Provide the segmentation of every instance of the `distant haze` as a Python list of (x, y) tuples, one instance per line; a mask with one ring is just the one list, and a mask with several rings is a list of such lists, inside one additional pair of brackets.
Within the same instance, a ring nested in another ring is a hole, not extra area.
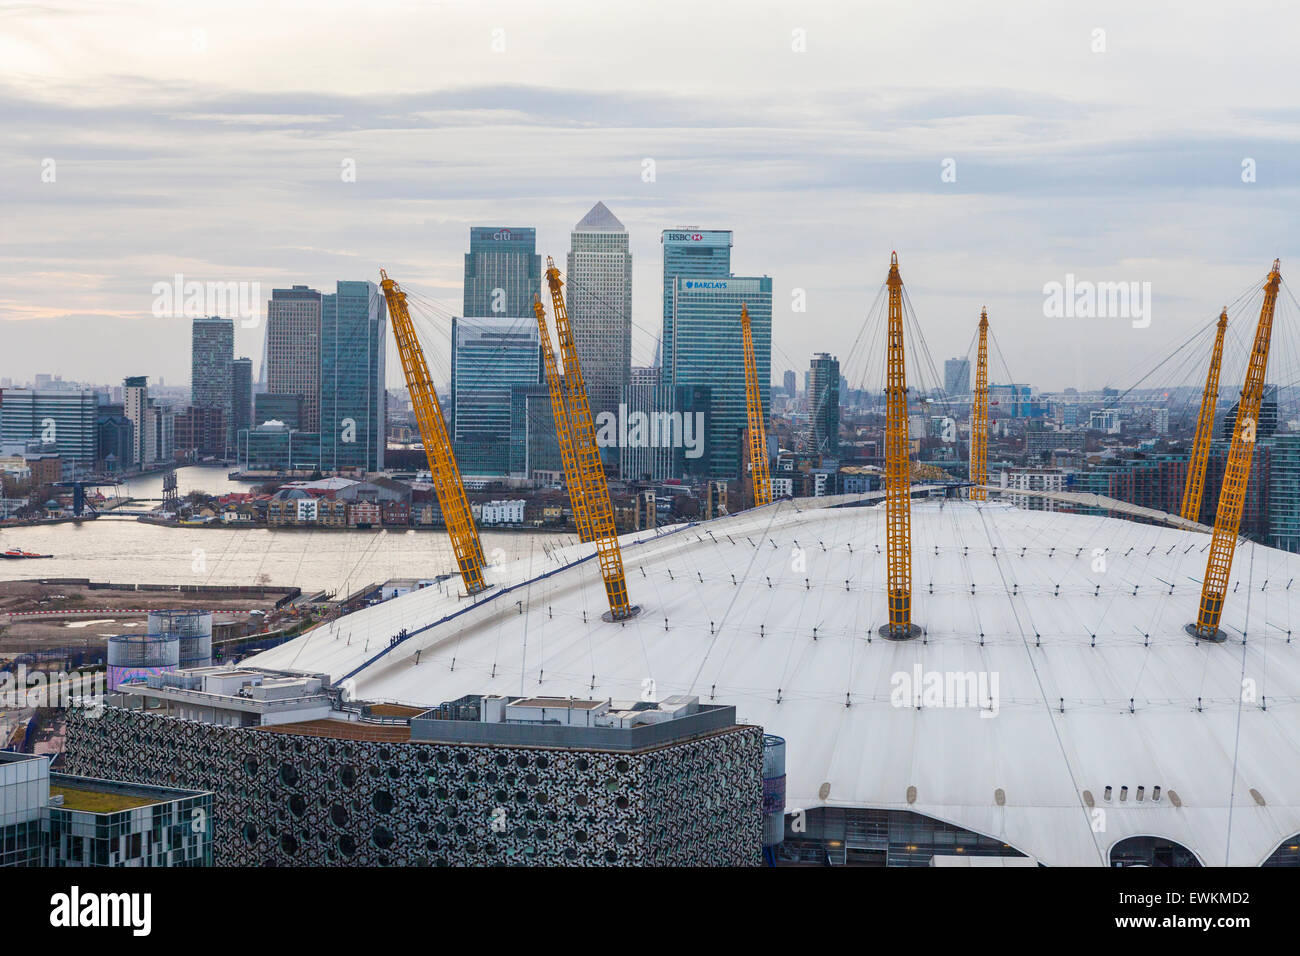
[[(774, 277), (772, 377), (806, 369), (812, 352), (837, 353), (854, 388), (873, 372), (867, 360), (847, 361), (895, 250), (934, 362), (965, 352), (984, 304), (1013, 377), (1044, 389), (1109, 385), (1146, 355), (1152, 364), (1265, 272), (1275, 256), (1300, 269), (1300, 94), (1294, 58), (1300, 8), (1273, 3), (973, 3), (567, 2), (172, 3), (53, 0), (0, 6), (0, 377), (31, 378), (39, 371), (103, 383), (142, 373), (177, 385), (189, 380), (189, 322), (150, 316), (153, 283), (172, 279), (259, 282), (262, 293), (300, 282), (328, 292), (336, 279), (378, 279), (379, 268), (457, 313), (470, 224), (536, 226), (540, 253), (563, 263), (572, 226), (600, 199), (628, 226), (634, 258), (634, 364), (650, 364), (661, 320), (660, 229), (682, 225), (734, 229), (734, 271)], [(1045, 317), (1043, 286), (1070, 276), (1097, 282), (1150, 282), (1153, 321)], [(422, 327), (436, 379), (445, 380), (448, 323)], [(236, 329), (236, 353), (261, 361), (261, 327)], [(792, 312), (797, 289), (806, 293), (807, 313)], [(401, 382), (394, 355), (389, 384)]]

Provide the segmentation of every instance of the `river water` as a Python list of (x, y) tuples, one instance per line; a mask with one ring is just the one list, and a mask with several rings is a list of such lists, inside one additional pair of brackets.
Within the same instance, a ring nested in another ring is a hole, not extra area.
[[(55, 557), (41, 560), (0, 560), (0, 580), (67, 577), (122, 583), (298, 586), (308, 593), (327, 589), (341, 596), (366, 585), (394, 578), (423, 578), (456, 571), (449, 537), (441, 530), (292, 530), (160, 527), (127, 517), (102, 517), (91, 521), (0, 530), (0, 551), (16, 547)], [(542, 554), (543, 548), (571, 544), (576, 540), (573, 535), (523, 532), (484, 532), (481, 537), (490, 564)], [(180, 495), (199, 489), (212, 494), (250, 490), (251, 484), (228, 480), (225, 469), (195, 466), (177, 469)], [(134, 478), (120, 493), (140, 498), (162, 498), (162, 475)]]

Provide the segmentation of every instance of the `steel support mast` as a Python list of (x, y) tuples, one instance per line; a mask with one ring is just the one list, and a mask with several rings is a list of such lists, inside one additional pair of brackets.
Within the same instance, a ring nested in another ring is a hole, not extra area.
[(749, 439), (749, 458), (755, 508), (769, 504), (773, 497), (760, 390), (753, 343), (751, 320), (746, 305), (742, 303), (741, 320), (744, 358), (746, 402)]
[(434, 386), (407, 307), (406, 296), (397, 283), (381, 269), (382, 284), (402, 365), (444, 523), (450, 536), (458, 566), (468, 594), (476, 595), (488, 587), (483, 578), (484, 555)]
[(1225, 469), (1203, 585), (1197, 622), (1187, 625), (1187, 631), (1198, 639), (1222, 642), (1227, 635), (1218, 627), (1226, 597), (1234, 553), (1253, 459), (1271, 340), (1272, 325), (1280, 281), (1280, 260), (1276, 260), (1264, 286), (1264, 298), (1244, 383), (1237, 409), (1232, 441)]
[(1206, 471), (1212, 436), (1218, 393), (1223, 347), (1228, 316), (1225, 306), (1219, 317), (1214, 347), (1204, 389), (1192, 451), (1189, 459), (1188, 470), (1180, 515), (1188, 521), (1199, 521)]
[(583, 492), (581, 475), (577, 463), (564, 388), (558, 368), (541, 299), (538, 295), (534, 302), (534, 310), (538, 325), (545, 371), (556, 433), (565, 476), (565, 480), (580, 541), (585, 543), (592, 540), (591, 522)]
[(880, 630), (881, 635), (892, 640), (903, 640), (919, 635), (921, 630), (911, 620), (910, 479), (910, 451), (902, 295), (903, 287), (895, 251), (887, 279), (888, 297), (886, 409), (886, 494), (888, 621)]
[(978, 335), (978, 345), (976, 361), (976, 377), (971, 422), (970, 471), (971, 489), (970, 500), (986, 500), (988, 479), (987, 466), (987, 455), (989, 404), (987, 350), (988, 327), (987, 309), (983, 308), (981, 314)]
[(559, 271), (548, 256), (546, 276), (552, 300), (552, 307), (563, 365), (568, 417), (583, 497), (610, 608), (608, 620), (618, 621), (633, 617), (639, 609), (629, 603), (623, 563), (606, 480), (602, 466), (584, 380), (569, 323)]

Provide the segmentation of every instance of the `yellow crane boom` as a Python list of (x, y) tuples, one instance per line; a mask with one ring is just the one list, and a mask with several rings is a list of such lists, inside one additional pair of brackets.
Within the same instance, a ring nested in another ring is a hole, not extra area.
[(484, 555), (434, 386), (407, 307), (406, 294), (381, 268), (382, 288), (386, 299), (400, 358), (444, 522), (450, 536), (457, 563), (468, 594), (476, 595), (488, 587), (483, 578)]
[(548, 256), (546, 276), (552, 300), (552, 307), (563, 363), (568, 419), (583, 499), (610, 608), (609, 619), (617, 621), (633, 617), (639, 609), (629, 603), (623, 562), (614, 522), (608, 487), (602, 466), (584, 380), (569, 323), (559, 271)]
[(1233, 557), (1247, 490), (1265, 381), (1275, 306), (1280, 283), (1280, 259), (1275, 261), (1264, 286), (1264, 298), (1240, 399), (1237, 408), (1233, 436), (1225, 469), (1203, 585), (1197, 622), (1186, 629), (1198, 639), (1221, 641), (1227, 637), (1218, 627), (1226, 597)]
[(592, 541), (591, 523), (583, 491), (581, 475), (576, 458), (565, 395), (546, 321), (544, 306), (539, 295), (534, 302), (534, 310), (538, 325), (545, 370), (556, 432), (568, 492), (580, 542)]
[(910, 449), (903, 324), (902, 283), (896, 252), (891, 255), (891, 267), (887, 278), (888, 298), (886, 409), (886, 497), (888, 624), (880, 629), (882, 636), (896, 640), (908, 639), (920, 633), (911, 620), (910, 483)]
[(1181, 510), (1181, 516), (1190, 521), (1199, 521), (1206, 472), (1212, 436), (1218, 394), (1220, 373), (1225, 333), (1228, 318), (1225, 306), (1219, 317), (1214, 347), (1204, 389), (1192, 451), (1189, 459), (1187, 476)]
[(752, 326), (746, 303), (742, 303), (741, 320), (744, 357), (746, 401), (749, 441), (749, 454), (755, 507), (769, 504), (773, 498), (766, 442), (765, 425), (762, 414), (761, 397), (752, 336)]
[(988, 483), (987, 456), (989, 402), (987, 352), (988, 320), (986, 307), (981, 311), (976, 362), (976, 378), (971, 423), (970, 470), (970, 496), (971, 500), (986, 500), (987, 492), (985, 487)]

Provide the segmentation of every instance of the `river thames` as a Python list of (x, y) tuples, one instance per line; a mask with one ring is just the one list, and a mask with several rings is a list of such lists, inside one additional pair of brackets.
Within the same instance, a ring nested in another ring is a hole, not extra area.
[[(103, 517), (86, 522), (10, 528), (0, 531), (0, 551), (15, 547), (53, 556), (52, 560), (0, 560), (0, 580), (67, 577), (119, 583), (299, 586), (306, 592), (329, 590), (341, 596), (363, 586), (395, 578), (423, 578), (456, 571), (449, 537), (442, 530), (360, 529), (177, 528), (157, 526), (126, 517)], [(536, 556), (542, 562), (545, 549), (575, 543), (575, 536), (561, 533), (485, 532), (480, 536), (490, 564)], [(199, 490), (213, 494), (250, 490), (251, 484), (227, 479), (227, 469), (194, 466), (177, 469), (180, 495)], [(146, 499), (162, 497), (162, 475), (149, 475), (123, 483), (121, 494)]]

